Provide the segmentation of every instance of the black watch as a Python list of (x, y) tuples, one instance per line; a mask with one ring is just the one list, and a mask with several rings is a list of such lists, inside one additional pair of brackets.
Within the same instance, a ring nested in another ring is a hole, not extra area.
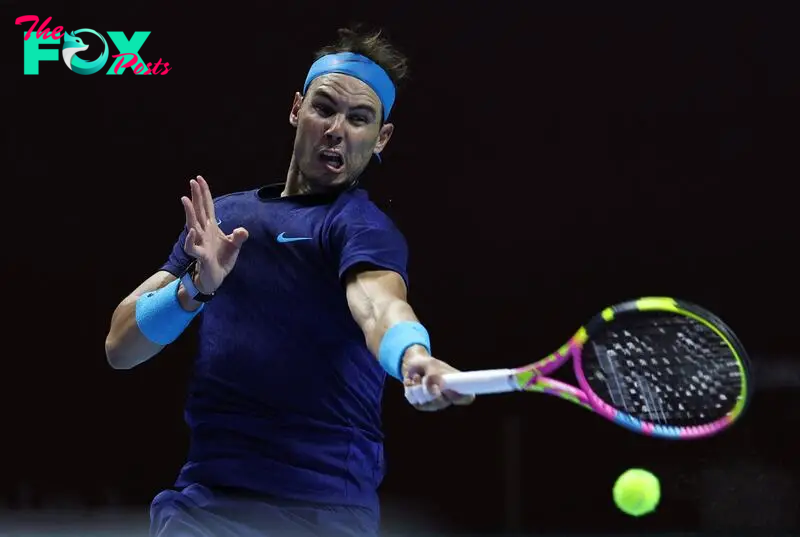
[(181, 283), (191, 298), (197, 302), (206, 303), (210, 301), (214, 297), (214, 293), (208, 294), (201, 293), (193, 281), (194, 271), (194, 264), (190, 269), (185, 272), (181, 278)]

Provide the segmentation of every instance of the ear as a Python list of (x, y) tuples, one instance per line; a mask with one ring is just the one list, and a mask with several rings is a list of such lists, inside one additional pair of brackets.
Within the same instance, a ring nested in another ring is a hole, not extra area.
[(394, 129), (394, 125), (390, 123), (385, 123), (381, 128), (377, 142), (373, 152), (377, 154), (381, 153), (385, 148), (392, 136)]
[(289, 123), (294, 127), (298, 126), (299, 117), (299, 113), (303, 100), (303, 96), (298, 92), (296, 92), (294, 98), (292, 106), (290, 110)]

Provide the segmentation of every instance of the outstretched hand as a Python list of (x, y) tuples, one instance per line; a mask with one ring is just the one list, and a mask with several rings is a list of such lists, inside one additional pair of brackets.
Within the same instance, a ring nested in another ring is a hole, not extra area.
[[(444, 409), (452, 405), (463, 406), (473, 403), (475, 399), (475, 395), (466, 395), (443, 389), (444, 383), (442, 378), (443, 374), (459, 372), (445, 362), (423, 354), (419, 354), (405, 357), (402, 368), (404, 380), (406, 399), (419, 411), (436, 411)], [(411, 389), (409, 388), (422, 386), (422, 388)]]
[(243, 227), (235, 228), (232, 233), (227, 235), (219, 228), (215, 213), (214, 202), (208, 185), (204, 178), (198, 176), (190, 181), (191, 198), (184, 196), (180, 199), (184, 207), (188, 232), (184, 244), (184, 251), (190, 256), (197, 259), (197, 277), (195, 283), (200, 291), (207, 294), (214, 293), (234, 267), (242, 245), (250, 235)]

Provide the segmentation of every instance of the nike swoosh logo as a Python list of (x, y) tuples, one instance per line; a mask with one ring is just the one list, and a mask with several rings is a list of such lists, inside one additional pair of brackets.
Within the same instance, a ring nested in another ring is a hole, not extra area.
[(277, 241), (280, 243), (287, 243), (306, 240), (311, 240), (313, 237), (285, 237), (285, 232), (281, 232), (277, 237)]

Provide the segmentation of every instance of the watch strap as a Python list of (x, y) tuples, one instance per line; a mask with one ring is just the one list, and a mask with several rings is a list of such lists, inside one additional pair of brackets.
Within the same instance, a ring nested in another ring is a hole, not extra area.
[(196, 301), (203, 303), (209, 302), (214, 296), (214, 294), (204, 294), (198, 289), (193, 280), (193, 276), (194, 272), (191, 270), (187, 270), (181, 278), (181, 283), (191, 298)]

